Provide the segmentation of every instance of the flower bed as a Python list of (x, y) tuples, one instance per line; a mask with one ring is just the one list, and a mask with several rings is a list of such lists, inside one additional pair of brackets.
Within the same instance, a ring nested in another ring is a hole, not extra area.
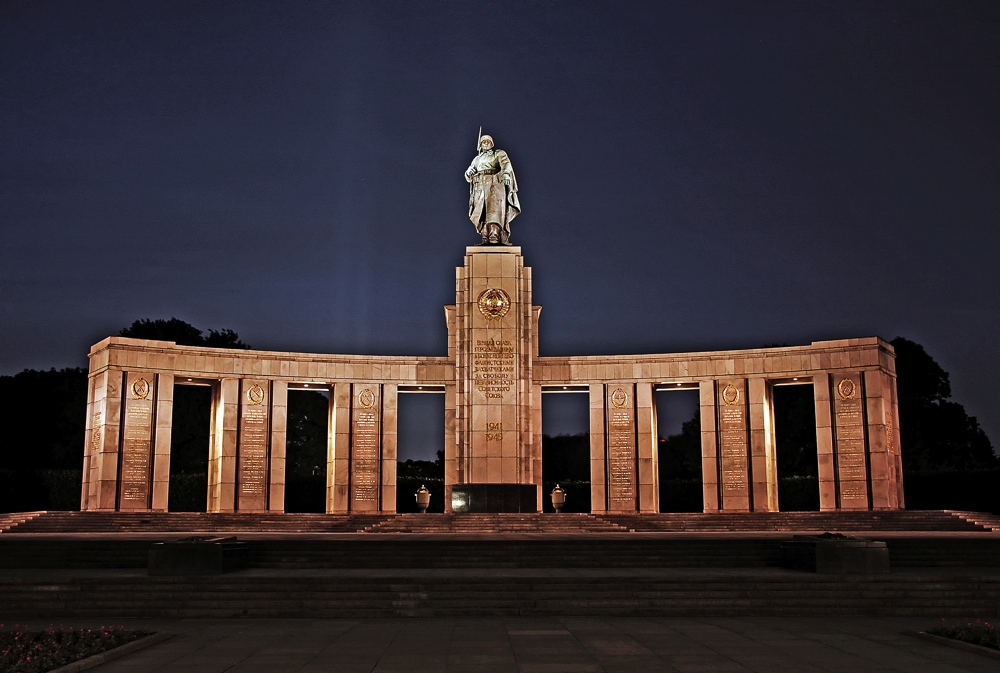
[(102, 627), (98, 629), (50, 628), (39, 631), (30, 630), (27, 625), (0, 625), (0, 671), (7, 673), (43, 673), (93, 655), (110, 650), (150, 634), (148, 632), (127, 630), (123, 627)]
[(927, 630), (930, 634), (949, 638), (972, 644), (990, 648), (1000, 650), (1000, 630), (992, 623), (978, 619), (957, 625), (946, 623), (943, 618), (936, 626)]

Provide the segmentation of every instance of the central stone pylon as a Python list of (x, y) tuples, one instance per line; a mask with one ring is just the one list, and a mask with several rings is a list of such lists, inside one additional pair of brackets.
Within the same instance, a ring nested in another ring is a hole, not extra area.
[(491, 511), (519, 511), (512, 503), (520, 497), (520, 512), (526, 508), (525, 498), (533, 498), (532, 511), (541, 511), (541, 387), (533, 385), (533, 362), (537, 355), (537, 327), (541, 307), (531, 305), (531, 268), (524, 266), (520, 246), (468, 246), (462, 267), (456, 269), (456, 305), (446, 306), (449, 357), (455, 364), (455, 391), (447, 396), (446, 419), (445, 478), (445, 511), (478, 509), (468, 498), (483, 499), (488, 491)]

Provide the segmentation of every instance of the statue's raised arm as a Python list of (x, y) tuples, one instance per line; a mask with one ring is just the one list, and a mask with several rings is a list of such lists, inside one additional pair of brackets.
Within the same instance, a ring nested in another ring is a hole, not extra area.
[(495, 149), (491, 135), (482, 135), (479, 142), (478, 153), (465, 173), (465, 177), (470, 186), (469, 216), (482, 238), (482, 245), (509, 245), (510, 223), (520, 212), (517, 184), (511, 164), (506, 152)]

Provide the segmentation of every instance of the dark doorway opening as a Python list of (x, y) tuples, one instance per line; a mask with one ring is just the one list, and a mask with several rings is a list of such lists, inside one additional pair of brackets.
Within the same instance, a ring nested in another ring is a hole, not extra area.
[(655, 396), (657, 429), (659, 496), (659, 512), (703, 512), (704, 506), (702, 475), (700, 406), (699, 389), (688, 384), (665, 384), (657, 387)]
[(285, 511), (291, 513), (324, 513), (326, 509), (326, 499), (329, 411), (329, 391), (289, 387), (287, 401), (286, 453), (285, 464)]
[(543, 512), (554, 512), (550, 494), (557, 484), (567, 493), (563, 512), (589, 513), (591, 509), (590, 445), (589, 426), (589, 390), (576, 391), (567, 386), (565, 390), (546, 391), (542, 398), (542, 496)]
[(397, 468), (396, 511), (400, 513), (418, 512), (415, 496), (422, 484), (431, 492), (430, 501), (427, 512), (440, 513), (444, 511), (444, 451), (445, 397), (442, 391), (421, 386), (410, 386), (411, 390), (399, 390), (397, 406)]
[(772, 390), (772, 405), (774, 424), (776, 463), (777, 467), (779, 511), (818, 511), (820, 507), (819, 496), (815, 406), (813, 385), (809, 383), (774, 383)]
[(168, 494), (168, 511), (179, 512), (205, 512), (207, 508), (208, 470), (211, 430), (212, 384), (192, 381), (178, 381), (174, 387)]

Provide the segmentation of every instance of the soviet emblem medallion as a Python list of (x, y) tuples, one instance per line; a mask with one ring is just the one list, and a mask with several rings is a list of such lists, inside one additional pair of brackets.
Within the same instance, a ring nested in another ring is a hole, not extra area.
[(736, 404), (740, 401), (740, 390), (731, 384), (729, 384), (722, 390), (722, 396), (723, 400), (728, 407)]
[(358, 398), (358, 403), (361, 408), (370, 408), (374, 406), (375, 400), (375, 396), (372, 390), (366, 388), (359, 393)]
[(139, 378), (134, 381), (132, 385), (132, 391), (133, 399), (146, 399), (150, 391), (149, 384), (144, 378)]
[(611, 398), (612, 403), (615, 408), (622, 408), (627, 404), (628, 400), (628, 395), (623, 389), (619, 388), (612, 393)]
[(850, 400), (855, 398), (857, 390), (856, 385), (853, 380), (845, 378), (838, 383), (838, 394), (842, 400)]
[(254, 384), (248, 389), (246, 394), (248, 402), (253, 405), (258, 405), (262, 404), (264, 397), (264, 390), (260, 385)]
[(504, 317), (508, 312), (511, 306), (511, 300), (509, 296), (503, 289), (495, 288), (488, 288), (481, 293), (478, 298), (478, 307), (481, 313), (489, 320), (498, 320)]

